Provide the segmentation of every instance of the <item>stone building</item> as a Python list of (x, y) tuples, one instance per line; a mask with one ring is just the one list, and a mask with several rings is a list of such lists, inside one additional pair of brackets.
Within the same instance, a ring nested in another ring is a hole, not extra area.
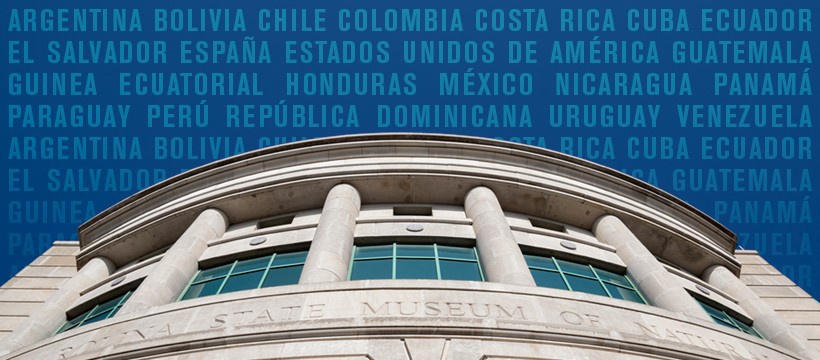
[(818, 359), (820, 305), (753, 252), (736, 250), (735, 235), (705, 214), (665, 192), (626, 175), (580, 159), (539, 148), (487, 139), (443, 135), (379, 134), (318, 139), (259, 150), (212, 163), (161, 182), (109, 208), (79, 227), (79, 243), (59, 242), (0, 289), (1, 315), (0, 351), (5, 359), (134, 359), (303, 358), (354, 359)]

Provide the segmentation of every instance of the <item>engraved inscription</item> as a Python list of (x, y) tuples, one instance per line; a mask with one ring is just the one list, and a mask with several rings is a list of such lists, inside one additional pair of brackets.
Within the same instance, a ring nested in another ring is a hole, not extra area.
[(507, 305), (487, 303), (471, 303), (440, 301), (397, 301), (375, 302), (362, 301), (361, 304), (361, 316), (425, 316), (494, 318), (527, 320), (523, 306), (517, 305)]

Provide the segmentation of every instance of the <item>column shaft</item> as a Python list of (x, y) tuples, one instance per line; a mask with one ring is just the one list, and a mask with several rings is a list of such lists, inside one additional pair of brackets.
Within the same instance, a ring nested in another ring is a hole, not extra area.
[(759, 331), (763, 337), (774, 343), (778, 344), (811, 359), (820, 359), (820, 354), (810, 346), (806, 338), (793, 329), (791, 325), (779, 315), (728, 269), (719, 265), (714, 265), (704, 272), (703, 279), (712, 285), (728, 294), (736, 299), (739, 305), (752, 318), (755, 329)]
[(535, 286), (535, 282), (512, 232), (501, 207), (494, 193), (487, 187), (477, 187), (470, 190), (465, 198), (465, 207), (466, 215), (473, 220), (473, 226), (476, 236), (476, 244), (484, 274), (487, 281), (518, 285)]
[(119, 313), (126, 314), (169, 303), (176, 300), (198, 270), (198, 260), (207, 247), (207, 243), (222, 236), (228, 225), (228, 218), (222, 211), (215, 209), (205, 209), (195, 220), (172, 246), (166, 252), (161, 260), (154, 267), (141, 284), (123, 306)]
[(98, 257), (92, 259), (87, 263), (70, 279), (65, 282), (57, 291), (6, 338), (2, 342), (0, 346), (0, 355), (5, 354), (49, 337), (66, 321), (66, 310), (80, 298), (80, 292), (104, 279), (113, 273), (116, 267), (111, 261), (103, 257)]
[(616, 248), (617, 255), (623, 260), (627, 267), (627, 273), (632, 278), (647, 300), (657, 306), (674, 312), (678, 312), (698, 318), (711, 320), (705, 311), (664, 267), (618, 217), (611, 215), (605, 215), (596, 220), (593, 226), (593, 232), (598, 239)]
[(301, 284), (346, 281), (348, 277), (348, 271), (354, 239), (356, 223), (361, 204), (361, 200), (358, 192), (353, 186), (346, 184), (340, 184), (333, 187), (327, 195), (316, 232), (310, 247), (299, 282)]

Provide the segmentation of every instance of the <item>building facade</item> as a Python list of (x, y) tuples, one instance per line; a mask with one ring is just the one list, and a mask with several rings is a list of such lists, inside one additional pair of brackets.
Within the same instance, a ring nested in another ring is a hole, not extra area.
[(737, 251), (735, 234), (696, 209), (661, 190), (619, 172), (563, 154), (528, 146), (480, 138), (419, 134), (373, 134), (318, 139), (254, 151), (194, 169), (137, 193), (103, 212), (79, 227), (79, 244), (61, 241), (0, 289), (1, 315), (8, 319), (0, 339), (0, 351), (5, 359), (210, 359), (214, 358), (446, 359), (819, 359), (816, 320), (820, 315), (818, 303), (751, 251)]

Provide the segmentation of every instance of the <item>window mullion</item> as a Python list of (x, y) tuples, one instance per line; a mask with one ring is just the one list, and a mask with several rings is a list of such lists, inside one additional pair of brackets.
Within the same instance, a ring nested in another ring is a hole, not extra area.
[(230, 268), (223, 278), (221, 283), (215, 294), (216, 295), (221, 293), (223, 289), (223, 288), (239, 260), (235, 260), (237, 261), (234, 261)]
[(477, 250), (477, 246), (476, 248), (474, 245), (473, 250), (475, 258), (475, 262), (479, 270), (479, 273), (481, 281), (485, 281), (483, 271)]
[(433, 244), (434, 256), (435, 266), (436, 268), (437, 280), (442, 280), (440, 264), (440, 260), (438, 252), (438, 248), (436, 243)]
[(202, 271), (203, 270), (197, 270), (196, 274), (192, 278), (186, 286), (178, 298), (177, 301), (181, 301), (185, 295), (186, 295), (189, 290), (195, 279), (197, 279)]
[(112, 307), (110, 312), (106, 318), (107, 319), (113, 317), (118, 310), (123, 304), (128, 297), (128, 296), (131, 292), (130, 289), (129, 291), (122, 295), (121, 295), (120, 299), (114, 307)]
[(391, 275), (391, 279), (395, 280), (396, 278), (397, 259), (396, 261), (397, 254), (397, 244), (394, 242), (392, 245), (392, 258)]
[(572, 287), (569, 282), (559, 264), (554, 257), (549, 257), (552, 259), (555, 266), (562, 279), (567, 287), (568, 290), (573, 291)]
[(738, 330), (742, 331), (742, 328), (737, 324), (738, 320), (737, 320), (732, 316), (730, 316), (724, 309), (722, 312), (724, 315), (734, 327)]
[(272, 254), (261, 278), (256, 288), (258, 289), (261, 288), (268, 275), (270, 269), (275, 258), (276, 254), (275, 252), (274, 254)]
[(604, 282), (600, 277), (593, 266), (589, 265), (587, 266), (590, 268), (594, 275), (596, 279), (603, 288), (605, 291), (608, 297), (613, 298), (614, 298)]
[(352, 251), (352, 252), (349, 263), (348, 270), (348, 279), (346, 280), (350, 281), (352, 278), (352, 271), (356, 258), (355, 258), (357, 247), (358, 246), (354, 245)]
[(90, 310), (85, 313), (81, 321), (77, 323), (77, 327), (84, 325), (85, 322), (94, 311), (98, 308), (99, 308), (100, 304), (97, 304)]
[(642, 300), (644, 304), (649, 304), (649, 303), (646, 299), (642, 294), (642, 293), (628, 275), (629, 274), (624, 274), (624, 278), (626, 278), (628, 282), (631, 286), (634, 291), (638, 294), (640, 299)]

